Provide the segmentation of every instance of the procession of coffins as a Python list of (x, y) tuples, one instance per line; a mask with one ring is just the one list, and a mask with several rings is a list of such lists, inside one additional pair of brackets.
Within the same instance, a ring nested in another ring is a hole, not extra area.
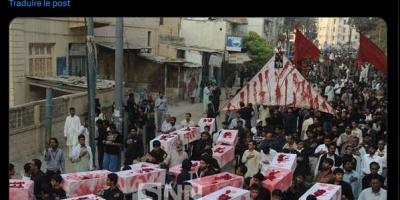
[[(385, 94), (380, 89), (383, 83), (378, 80), (369, 81), (362, 79), (358, 82), (349, 80), (326, 80), (321, 83), (312, 83), (297, 69), (305, 66), (294, 65), (282, 52), (279, 46), (270, 60), (233, 95), (229, 97), (221, 108), (212, 100), (219, 89), (215, 84), (205, 85), (203, 94), (204, 113), (196, 123), (192, 121), (190, 112), (185, 113), (185, 119), (178, 124), (175, 118), (166, 113), (167, 101), (161, 93), (154, 104), (155, 125), (151, 131), (136, 121), (135, 117), (128, 116), (130, 122), (129, 135), (119, 133), (114, 123), (100, 121), (97, 125), (96, 148), (92, 148), (86, 145), (85, 128), (74, 127), (74, 108), (69, 109), (71, 115), (66, 118), (65, 132), (72, 130), (80, 130), (81, 134), (74, 136), (77, 144), (69, 145), (69, 159), (73, 163), (75, 171), (71, 173), (66, 173), (62, 150), (58, 146), (57, 138), (51, 138), (43, 153), (47, 164), (46, 175), (41, 169), (41, 161), (34, 158), (27, 166), (27, 175), (21, 180), (9, 178), (9, 200), (47, 200), (55, 196), (60, 199), (85, 200), (177, 199), (228, 200), (289, 200), (293, 199), (308, 200), (368, 200), (367, 196), (371, 194), (386, 196), (387, 176), (387, 162), (386, 127), (383, 121), (386, 110)], [(304, 37), (298, 29), (296, 34), (297, 42), (308, 42), (300, 39)], [(132, 97), (126, 101), (136, 108), (136, 103)], [(309, 52), (320, 53), (318, 49), (311, 47)], [(154, 135), (141, 137), (149, 132)], [(93, 155), (97, 156), (98, 160), (93, 159)], [(225, 117), (222, 122), (217, 121)], [(123, 166), (119, 166), (123, 160)]]

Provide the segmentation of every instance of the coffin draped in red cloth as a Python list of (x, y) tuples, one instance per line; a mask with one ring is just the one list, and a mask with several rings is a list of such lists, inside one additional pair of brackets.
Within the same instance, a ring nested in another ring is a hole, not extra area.
[(34, 190), (34, 182), (29, 180), (23, 181), (24, 180), (10, 179), (9, 182), (9, 200), (18, 200), (23, 199), (30, 200), (34, 200), (35, 198), (33, 188)]
[(242, 188), (244, 179), (242, 176), (239, 176), (231, 173), (225, 172), (224, 172), (210, 176), (200, 178), (189, 181), (188, 182), (192, 184), (192, 195), (204, 196), (216, 191), (227, 186), (231, 186), (239, 188)]

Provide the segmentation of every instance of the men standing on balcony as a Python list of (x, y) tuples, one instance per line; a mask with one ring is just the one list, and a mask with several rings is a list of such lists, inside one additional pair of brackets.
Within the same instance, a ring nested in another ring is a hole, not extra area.
[(73, 148), (73, 147), (77, 145), (78, 143), (78, 139), (79, 131), (81, 126), (81, 122), (79, 116), (75, 115), (75, 108), (71, 107), (70, 110), (70, 114), (66, 119), (64, 129), (64, 137), (66, 140), (66, 144), (69, 148), (69, 154), (70, 156)]

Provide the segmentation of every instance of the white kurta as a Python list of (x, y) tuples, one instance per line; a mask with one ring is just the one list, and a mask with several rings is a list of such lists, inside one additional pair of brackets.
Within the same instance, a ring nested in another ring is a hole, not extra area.
[(64, 137), (67, 137), (67, 146), (74, 146), (78, 144), (78, 140), (79, 132), (81, 125), (80, 118), (76, 115), (73, 116), (75, 117), (68, 116), (66, 119), (64, 129)]
[[(260, 157), (261, 173), (264, 173), (268, 168), (272, 162), (273, 159), (277, 153), (275, 150), (271, 149), (270, 150), (269, 154), (266, 154), (262, 151), (260, 151), (261, 159)], [(264, 161), (268, 161), (269, 163), (270, 164), (265, 164)]]
[(210, 91), (208, 88), (209, 87), (204, 87), (203, 92), (203, 106), (204, 112), (206, 112), (208, 104), (210, 103), (209, 97), (211, 92)]
[[(82, 148), (80, 144), (79, 144), (75, 146), (74, 147), (71, 154), (71, 159), (74, 164), (75, 172), (81, 172), (88, 171), (93, 169), (92, 156), (92, 152), (90, 147), (86, 146), (86, 148)], [(82, 150), (86, 150), (87, 152), (88, 153), (84, 156), (80, 158), (79, 157), (80, 154)]]
[(303, 121), (301, 135), (302, 140), (304, 140), (308, 139), (308, 137), (306, 133), (306, 132), (309, 126), (313, 124), (314, 122), (313, 123), (313, 119), (312, 117), (308, 119)]
[[(179, 152), (175, 150), (174, 149), (175, 153), (168, 154), (166, 158), (165, 158), (163, 162), (168, 165), (169, 168), (176, 166), (182, 163), (184, 161), (182, 160), (188, 159), (188, 155), (185, 151)], [(174, 156), (175, 155), (177, 156)]]
[(266, 118), (270, 118), (270, 113), (269, 108), (265, 108), (264, 110), (263, 106), (261, 106), (259, 112), (259, 118), (257, 119), (262, 120), (262, 126), (266, 126), (267, 125), (266, 122)]
[(332, 102), (334, 99), (334, 88), (332, 86), (328, 85), (325, 89), (325, 92), (324, 93), (327, 97), (328, 102)]
[(89, 130), (83, 126), (81, 126), (80, 129), (78, 137), (81, 133), (82, 134), (85, 136), (85, 145), (89, 147), (89, 140), (90, 142), (89, 134)]
[[(251, 153), (249, 150), (246, 150), (243, 155), (242, 158), (242, 163), (244, 163), (248, 170), (247, 171), (245, 175), (245, 177), (253, 177), (257, 172), (258, 174), (259, 169), (260, 159), (260, 153), (255, 150), (254, 149)], [(250, 155), (252, 154), (255, 156), (249, 159), (246, 158)]]

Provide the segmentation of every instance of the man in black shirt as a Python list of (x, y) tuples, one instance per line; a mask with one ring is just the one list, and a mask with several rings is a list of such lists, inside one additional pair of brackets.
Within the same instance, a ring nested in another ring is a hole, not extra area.
[(213, 101), (212, 99), (213, 103), (214, 107), (215, 105), (215, 110), (217, 113), (218, 116), (219, 114), (220, 99), (221, 91), (220, 89), (217, 85), (212, 91)]
[(104, 143), (101, 141), (106, 140), (107, 136), (107, 131), (105, 125), (105, 121), (98, 119), (96, 123), (97, 123), (97, 125), (98, 131), (97, 129), (98, 134), (95, 140), (97, 141), (98, 157), (98, 165), (101, 170), (103, 166), (104, 146)]
[(134, 94), (130, 92), (126, 107), (128, 112), (128, 119), (130, 123), (128, 124), (131, 126), (132, 126), (136, 125), (137, 121), (138, 113), (138, 106), (135, 101), (134, 98)]
[(318, 167), (318, 171), (320, 171), (320, 173), (323, 169), (322, 164), (325, 159), (325, 158), (329, 158), (333, 160), (334, 162), (334, 166), (336, 167), (340, 167), (342, 164), (342, 158), (336, 154), (335, 155), (336, 145), (334, 144), (329, 144), (328, 147), (328, 152), (323, 154), (320, 158), (320, 161)]
[(45, 187), (50, 187), (50, 181), (48, 176), (40, 169), (42, 164), (40, 160), (38, 159), (32, 159), (31, 163), (30, 161), (31, 173), (31, 179), (34, 183), (34, 195), (35, 195), (37, 200), (42, 200), (41, 189)]
[(338, 129), (337, 125), (333, 124), (335, 125), (332, 125), (332, 127), (329, 133), (329, 137), (331, 138), (332, 143), (336, 143), (338, 138), (339, 138), (341, 134), (338, 130)]
[(46, 185), (42, 187), (41, 190), (41, 199), (44, 200), (56, 200), (56, 198), (52, 195), (51, 191), (52, 193), (52, 188), (48, 185)]
[(264, 175), (260, 174), (262, 173), (258, 173), (253, 176), (253, 178), (254, 184), (258, 185), (260, 187), (260, 191), (259, 196), (262, 198), (260, 199), (265, 199), (269, 198), (271, 194), (270, 191), (269, 191), (262, 186), (262, 183), (265, 179)]
[(253, 115), (254, 109), (253, 110), (252, 105), (250, 102), (247, 106), (242, 108), (241, 111), (240, 115), (245, 121), (245, 128), (251, 129), (251, 119)]
[(240, 119), (238, 122), (237, 120), (237, 127), (234, 129), (238, 130), (238, 142), (235, 147), (235, 167), (237, 167), (241, 162), (242, 156), (247, 147), (247, 143), (246, 142), (247, 136), (246, 132), (243, 127), (243, 123)]
[(376, 162), (371, 162), (370, 165), (370, 171), (371, 173), (363, 177), (362, 182), (362, 190), (366, 189), (366, 188), (370, 187), (370, 184), (372, 177), (376, 176), (377, 177), (380, 179), (381, 183), (383, 183), (385, 179), (383, 176), (378, 174), (378, 172), (380, 168), (379, 164)]
[(262, 196), (261, 191), (263, 187), (262, 187), (257, 184), (252, 184), (249, 190), (250, 190), (250, 196), (252, 200), (268, 200), (272, 198), (269, 196), (264, 197)]
[(353, 197), (352, 189), (350, 184), (344, 181), (343, 182), (343, 177), (344, 173), (343, 169), (339, 168), (336, 168), (333, 172), (335, 179), (329, 183), (332, 183), (330, 184), (340, 185), (342, 189), (342, 200), (354, 200), (354, 195)]
[(154, 164), (158, 164), (162, 163), (167, 156), (167, 154), (162, 148), (161, 150), (161, 145), (160, 141), (157, 140), (153, 142), (153, 150), (151, 152), (150, 151), (146, 157), (146, 162), (149, 162)]
[(126, 146), (125, 155), (125, 164), (129, 165), (133, 163), (133, 160), (140, 158), (142, 155), (143, 157), (143, 146), (142, 139), (138, 137), (137, 128), (135, 127), (134, 126), (131, 130), (130, 134), (127, 138), (125, 142), (125, 148)]
[(214, 105), (215, 101), (213, 100), (213, 96), (209, 96), (209, 102), (210, 102), (207, 106), (207, 118), (216, 118), (217, 116), (217, 114), (218, 110), (216, 110), (216, 106)]
[(61, 186), (62, 180), (63, 182), (62, 176), (58, 174), (54, 174), (51, 178), (51, 182), (52, 188), (51, 196), (53, 196), (55, 200), (65, 199), (66, 197), (66, 193)]
[(210, 149), (212, 148), (212, 144), (213, 142), (209, 133), (205, 131), (201, 133), (201, 139), (195, 142), (194, 147), (192, 153), (192, 160), (199, 160), (202, 154), (205, 150)]
[(211, 165), (211, 156), (207, 155), (209, 154), (205, 154), (201, 156), (199, 169), (197, 174), (199, 175), (199, 178), (209, 176), (216, 174), (216, 172), (212, 166)]
[(284, 145), (285, 139), (283, 132), (283, 131), (282, 127), (278, 126), (274, 128), (274, 133), (273, 138), (271, 142), (271, 148), (277, 151), (277, 152), (281, 152)]
[(305, 184), (305, 175), (303, 174), (299, 174), (294, 176), (296, 177), (293, 179), (293, 183), (291, 187), (284, 193), (285, 198), (288, 199), (299, 199), (308, 189), (308, 188)]
[(213, 167), (216, 172), (219, 173), (221, 172), (221, 169), (219, 165), (217, 160), (216, 159), (212, 157), (213, 153), (212, 149), (208, 149), (201, 155), (205, 155), (208, 154), (210, 156), (211, 160), (210, 159), (211, 163), (211, 167)]
[(9, 163), (9, 179), (11, 179), (15, 174), (15, 168), (13, 164), (11, 163)]
[(296, 113), (293, 113), (293, 109), (292, 108), (288, 108), (287, 112), (283, 113), (282, 119), (283, 117), (283, 126), (285, 131), (285, 135), (292, 133), (296, 135), (297, 137), (297, 121), (298, 117)]
[(283, 119), (281, 113), (280, 114), (279, 110), (276, 109), (272, 112), (272, 116), (268, 119), (266, 121), (269, 126), (274, 130), (277, 127), (283, 127)]
[(109, 188), (102, 191), (100, 196), (105, 199), (108, 200), (123, 200), (124, 198), (124, 196), (121, 190), (118, 188), (117, 183), (118, 179), (118, 175), (114, 173), (110, 173), (112, 174), (108, 174), (106, 183)]
[(103, 161), (103, 169), (108, 170), (112, 172), (116, 172), (119, 170), (118, 167), (118, 156), (120, 153), (123, 142), (121, 134), (116, 130), (116, 126), (114, 124), (110, 124), (110, 130), (107, 135), (106, 140), (102, 140), (105, 145), (105, 151)]

